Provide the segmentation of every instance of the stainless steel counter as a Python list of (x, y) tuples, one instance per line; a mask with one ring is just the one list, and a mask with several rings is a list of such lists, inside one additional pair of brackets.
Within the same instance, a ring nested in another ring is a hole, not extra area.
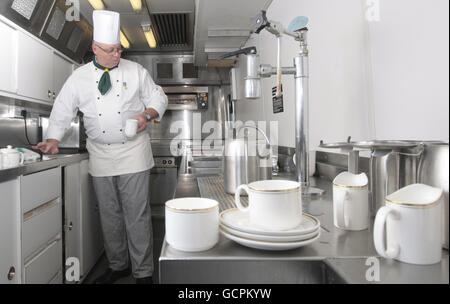
[[(161, 283), (332, 283), (449, 283), (449, 260), (448, 251), (442, 250), (442, 263), (425, 266), (413, 265), (384, 259), (378, 256), (373, 246), (373, 221), (369, 230), (356, 232), (344, 231), (334, 227), (332, 215), (332, 185), (329, 181), (318, 178), (311, 178), (311, 184), (327, 191), (323, 197), (303, 199), (303, 211), (317, 217), (321, 223), (321, 238), (313, 244), (298, 249), (283, 251), (265, 251), (245, 247), (230, 240), (221, 235), (218, 244), (208, 251), (190, 253), (176, 250), (172, 248), (164, 241), (159, 261)], [(177, 187), (176, 197), (197, 196), (210, 196), (215, 197), (219, 194), (200, 193), (199, 189), (208, 188), (203, 185), (198, 186), (197, 178), (193, 176), (182, 176)], [(373, 274), (371, 270), (376, 268), (379, 263), (379, 281), (370, 281), (373, 276), (366, 277), (366, 273)], [(281, 175), (274, 178), (287, 179), (294, 179), (292, 175)], [(205, 181), (199, 178), (200, 183)], [(221, 196), (229, 194), (220, 193)]]
[(86, 151), (85, 153), (69, 154), (45, 155), (44, 154), (43, 158), (35, 162), (24, 163), (23, 165), (17, 167), (6, 169), (0, 169), (0, 182), (2, 182), (13, 179), (21, 175), (25, 175), (55, 167), (62, 166), (80, 161), (89, 158), (88, 154)]

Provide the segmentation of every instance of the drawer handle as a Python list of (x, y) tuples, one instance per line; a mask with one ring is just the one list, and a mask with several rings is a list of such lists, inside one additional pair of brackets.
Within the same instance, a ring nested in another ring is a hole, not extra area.
[(49, 89), (48, 91), (48, 98), (51, 98), (52, 97), (52, 93)]
[(73, 223), (71, 221), (68, 226), (69, 231), (71, 231), (73, 227)]
[(15, 267), (11, 266), (11, 268), (10, 268), (7, 276), (8, 280), (13, 280), (15, 276)]

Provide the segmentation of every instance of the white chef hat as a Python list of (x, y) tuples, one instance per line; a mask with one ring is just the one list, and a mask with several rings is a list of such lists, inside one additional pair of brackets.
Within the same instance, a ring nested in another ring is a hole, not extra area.
[(116, 12), (104, 10), (93, 10), (93, 24), (94, 32), (93, 36), (94, 41), (101, 43), (110, 44), (116, 44), (120, 43), (120, 14)]

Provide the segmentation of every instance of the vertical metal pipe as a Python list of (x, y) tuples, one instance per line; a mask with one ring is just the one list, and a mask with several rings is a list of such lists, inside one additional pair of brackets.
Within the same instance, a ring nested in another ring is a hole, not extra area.
[(309, 187), (309, 176), (308, 137), (309, 133), (308, 116), (308, 80), (309, 76), (308, 69), (308, 56), (307, 52), (301, 52), (300, 55), (294, 58), (294, 65), (296, 69), (295, 78), (295, 96), (296, 106), (295, 110), (296, 116), (295, 121), (296, 151), (297, 176), (298, 180), (302, 187)]
[(296, 107), (296, 158), (298, 182), (301, 184), (303, 196), (312, 196), (321, 195), (325, 192), (321, 189), (310, 186), (309, 177), (309, 93), (309, 73), (307, 39), (307, 28), (305, 28), (300, 30), (300, 35), (299, 39), (300, 45), (300, 51), (299, 56), (294, 58), (295, 74), (295, 85)]

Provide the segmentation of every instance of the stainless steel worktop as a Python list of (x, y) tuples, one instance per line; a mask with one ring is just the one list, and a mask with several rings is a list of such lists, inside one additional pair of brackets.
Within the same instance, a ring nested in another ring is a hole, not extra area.
[(21, 175), (25, 175), (44, 170), (59, 166), (63, 166), (72, 163), (78, 162), (85, 159), (88, 159), (89, 157), (87, 152), (84, 153), (70, 154), (44, 155), (40, 160), (33, 162), (25, 163), (22, 165), (17, 167), (6, 169), (0, 169), (0, 182), (2, 182), (13, 179)]
[[(230, 240), (221, 235), (218, 244), (208, 251), (190, 253), (176, 250), (172, 248), (164, 241), (159, 261), (160, 265), (160, 283), (328, 283), (332, 282), (343, 283), (449, 283), (449, 260), (448, 251), (443, 250), (441, 263), (427, 266), (413, 265), (384, 259), (378, 256), (373, 246), (373, 222), (368, 230), (354, 232), (341, 230), (334, 227), (332, 213), (332, 185), (329, 181), (318, 178), (312, 178), (311, 184), (325, 190), (325, 195), (317, 198), (303, 198), (303, 211), (315, 216), (321, 221), (321, 238), (313, 244), (298, 249), (283, 251), (265, 251), (245, 247)], [(180, 176), (175, 197), (198, 196), (217, 196), (217, 193), (212, 195), (200, 193), (199, 189), (206, 187), (197, 184), (205, 181), (192, 176)], [(370, 271), (374, 259), (367, 259), (374, 256), (380, 264), (380, 281), (366, 281), (366, 272)], [(291, 179), (296, 177), (289, 175), (281, 175), (274, 178)], [(219, 195), (228, 195), (223, 192)]]

